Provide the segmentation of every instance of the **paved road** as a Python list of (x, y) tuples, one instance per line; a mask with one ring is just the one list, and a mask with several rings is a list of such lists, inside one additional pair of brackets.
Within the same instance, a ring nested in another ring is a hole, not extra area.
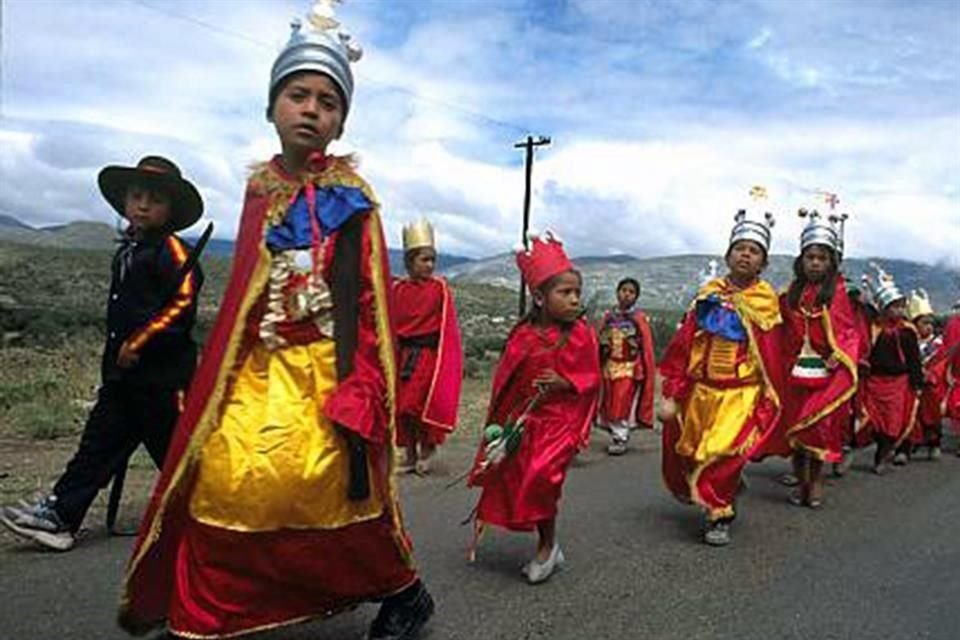
[[(960, 639), (960, 459), (949, 454), (938, 463), (920, 462), (881, 478), (867, 472), (867, 454), (848, 477), (830, 484), (824, 509), (817, 513), (787, 505), (775, 477), (787, 467), (779, 460), (750, 468), (750, 484), (730, 547), (715, 550), (700, 543), (697, 511), (673, 502), (662, 488), (658, 477), (659, 459), (648, 438), (641, 449), (616, 460), (603, 456), (599, 440), (576, 464), (569, 477), (559, 525), (568, 566), (543, 586), (529, 587), (518, 571), (533, 549), (533, 537), (507, 534), (487, 535), (476, 567), (463, 561), (468, 529), (458, 525), (476, 497), (463, 488), (440, 492), (441, 479), (404, 479), (404, 505), (423, 573), (439, 605), (429, 640), (702, 639)], [(21, 549), (0, 553), (0, 638), (106, 640), (126, 637), (113, 624), (119, 577), (131, 540), (107, 538), (96, 528), (78, 548), (64, 556)], [(261, 637), (271, 640), (359, 640), (375, 610), (371, 604), (329, 621), (293, 627)]]

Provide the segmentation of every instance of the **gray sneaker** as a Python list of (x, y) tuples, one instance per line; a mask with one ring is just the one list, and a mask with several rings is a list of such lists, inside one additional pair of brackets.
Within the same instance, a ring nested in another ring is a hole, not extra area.
[(0, 513), (0, 523), (17, 535), (51, 549), (59, 551), (69, 551), (74, 545), (77, 539), (53, 508), (57, 498), (52, 495), (33, 503), (26, 503), (22, 500), (16, 505), (4, 507)]
[(928, 456), (929, 460), (934, 461), (938, 461), (941, 457), (941, 447), (937, 446), (930, 447)]
[(903, 466), (907, 464), (909, 459), (906, 453), (900, 452), (895, 455), (893, 459), (893, 464), (896, 466)]
[(715, 546), (724, 546), (729, 544), (731, 540), (729, 529), (729, 524), (725, 522), (708, 523), (704, 536), (704, 540), (708, 545)]

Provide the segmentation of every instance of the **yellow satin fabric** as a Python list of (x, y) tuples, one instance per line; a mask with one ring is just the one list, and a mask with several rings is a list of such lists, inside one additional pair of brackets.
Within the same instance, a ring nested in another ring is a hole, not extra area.
[(762, 388), (760, 384), (753, 384), (730, 389), (717, 389), (700, 383), (696, 383), (682, 411), (682, 434), (676, 445), (677, 454), (693, 458), (696, 462), (703, 462), (721, 455), (733, 455), (735, 451), (734, 444), (745, 423), (752, 413)]
[(224, 400), (221, 420), (202, 447), (196, 484), (190, 502), (190, 513), (199, 522), (227, 529), (243, 531), (270, 531), (288, 528), (303, 529), (331, 529), (378, 517), (384, 508), (375, 490), (367, 501), (354, 502), (347, 499), (349, 461), (345, 442), (321, 411), (336, 385), (334, 341), (323, 339), (310, 344), (292, 346), (270, 351), (258, 341), (239, 369), (236, 380)]
[(741, 344), (700, 330), (693, 339), (687, 371), (692, 379), (722, 382), (741, 382), (758, 383), (762, 382), (762, 372), (748, 351), (748, 357), (741, 362), (737, 362), (738, 354)]

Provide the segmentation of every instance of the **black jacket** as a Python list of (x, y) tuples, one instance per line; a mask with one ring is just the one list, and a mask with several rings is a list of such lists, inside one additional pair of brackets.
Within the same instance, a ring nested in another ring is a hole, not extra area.
[[(186, 278), (180, 278), (180, 270), (192, 249), (174, 234), (168, 234), (136, 241), (126, 240), (113, 257), (111, 284), (107, 307), (107, 338), (102, 361), (102, 375), (104, 382), (122, 381), (132, 384), (186, 389), (196, 367), (197, 347), (191, 335), (196, 319), (197, 297), (203, 282), (203, 274), (198, 263)], [(129, 341), (139, 355), (139, 361), (132, 367), (124, 369), (117, 365), (117, 358), (124, 341)]]

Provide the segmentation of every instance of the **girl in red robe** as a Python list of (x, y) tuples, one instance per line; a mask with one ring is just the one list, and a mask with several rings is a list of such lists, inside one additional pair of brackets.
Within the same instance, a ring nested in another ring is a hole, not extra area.
[[(952, 422), (954, 432), (960, 434), (960, 299), (953, 306), (954, 315), (948, 320), (943, 333), (942, 357), (945, 361), (945, 396), (942, 407), (943, 414)], [(960, 457), (960, 447), (956, 454)]]
[(506, 425), (523, 417), (524, 428), (516, 451), (494, 466), (484, 464), (485, 447), (481, 445), (469, 484), (483, 488), (476, 512), (476, 536), (487, 523), (515, 531), (537, 531), (539, 538), (536, 555), (522, 570), (531, 584), (544, 582), (564, 559), (556, 538), (556, 520), (561, 492), (568, 467), (579, 449), (585, 446), (596, 409), (600, 381), (599, 350), (593, 330), (583, 317), (580, 303), (581, 277), (564, 254), (561, 243), (549, 231), (543, 239), (533, 238), (530, 250), (518, 252), (517, 262), (532, 294), (532, 308), (510, 333), (494, 376), (487, 424)]
[(651, 330), (646, 315), (634, 307), (640, 292), (640, 284), (635, 278), (625, 278), (617, 284), (618, 306), (604, 313), (599, 328), (603, 382), (599, 415), (599, 423), (610, 432), (612, 441), (607, 448), (609, 455), (620, 455), (626, 452), (631, 428), (636, 427), (648, 429), (653, 427), (653, 401), (655, 382), (654, 350)]
[(193, 638), (226, 638), (334, 614), (368, 600), (383, 602), (367, 636), (371, 640), (414, 639), (433, 612), (433, 601), (418, 577), (400, 513), (393, 478), (396, 362), (389, 310), (389, 270), (376, 197), (348, 159), (326, 155), (327, 144), (340, 135), (352, 94), (353, 80), (349, 62), (359, 56), (331, 26), (329, 16), (312, 16), (311, 27), (294, 26), (293, 36), (272, 67), (268, 114), (278, 133), (283, 154), (255, 167), (249, 178), (229, 284), (133, 550), (124, 583), (120, 624), (135, 633), (166, 623), (172, 635)]
[(702, 285), (691, 309), (668, 346), (659, 368), (663, 381), (659, 417), (663, 423), (662, 471), (665, 484), (678, 500), (700, 506), (706, 514), (705, 542), (716, 547), (731, 543), (729, 526), (736, 514), (734, 502), (741, 485), (741, 474), (748, 461), (761, 450), (765, 436), (776, 422), (780, 409), (779, 374), (782, 362), (778, 344), (781, 321), (778, 298), (772, 286), (758, 277), (767, 263), (772, 215), (768, 213), (765, 222), (746, 219), (746, 210), (739, 211), (725, 259), (731, 273)]
[[(860, 433), (872, 436), (877, 445), (874, 461), (874, 471), (879, 475), (887, 473), (890, 461), (905, 465), (907, 456), (903, 447), (909, 440), (916, 423), (919, 395), (925, 385), (916, 328), (906, 320), (906, 300), (889, 275), (877, 267), (879, 275), (874, 286), (873, 301), (880, 314), (871, 323), (871, 348), (867, 362), (868, 372), (862, 385), (861, 424)], [(894, 460), (898, 451), (904, 455)]]
[(784, 321), (782, 348), (787, 369), (783, 397), (783, 412), (777, 427), (766, 448), (766, 452), (792, 456), (799, 488), (790, 494), (790, 503), (818, 508), (822, 503), (823, 492), (822, 467), (825, 462), (838, 463), (842, 461), (844, 430), (850, 419), (849, 403), (856, 390), (859, 340), (855, 319), (839, 268), (840, 233), (832, 222), (823, 221), (818, 212), (801, 211), (801, 215), (810, 217), (801, 237), (801, 254), (794, 262), (794, 278), (787, 291), (780, 299), (780, 310)]
[(429, 462), (436, 449), (456, 427), (462, 375), (462, 353), (460, 333), (452, 294), (445, 280), (434, 275), (436, 256), (433, 227), (424, 219), (403, 228), (403, 240), (408, 277), (393, 282), (394, 322), (399, 344), (399, 372), (397, 445), (406, 449), (406, 460), (399, 472), (429, 473)]

